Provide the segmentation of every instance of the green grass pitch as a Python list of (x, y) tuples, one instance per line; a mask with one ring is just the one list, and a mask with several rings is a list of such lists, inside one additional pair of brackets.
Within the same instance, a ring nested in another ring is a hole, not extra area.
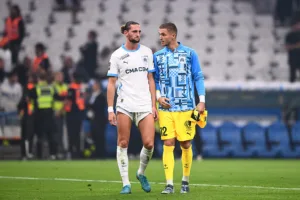
[(191, 186), (191, 192), (188, 194), (180, 194), (180, 183), (182, 174), (181, 161), (176, 159), (175, 165), (174, 178), (175, 184), (175, 194), (169, 195), (164, 195), (160, 194), (164, 187), (164, 171), (160, 160), (152, 160), (146, 172), (149, 181), (151, 181), (152, 191), (146, 194), (141, 188), (135, 177), (139, 162), (137, 161), (130, 161), (129, 171), (132, 184), (132, 194), (128, 195), (119, 195), (122, 186), (116, 162), (115, 160), (105, 160), (103, 161), (29, 161), (25, 162), (19, 161), (0, 161), (0, 200), (84, 200), (117, 199), (121, 200), (130, 199), (140, 199), (144, 200), (151, 199), (189, 199), (212, 200), (245, 200), (276, 199), (293, 200), (300, 199), (300, 160), (214, 160), (194, 161), (190, 180)]

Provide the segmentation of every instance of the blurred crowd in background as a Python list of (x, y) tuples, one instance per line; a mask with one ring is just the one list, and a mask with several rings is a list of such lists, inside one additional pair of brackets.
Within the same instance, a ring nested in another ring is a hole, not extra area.
[[(0, 42), (0, 111), (7, 113), (18, 111), (18, 115), (21, 120), (21, 153), (23, 159), (36, 157), (40, 159), (44, 157), (43, 152), (43, 142), (45, 138), (49, 144), (49, 153), (51, 159), (64, 158), (78, 158), (82, 156), (80, 145), (82, 125), (83, 123), (87, 124), (84, 129), (88, 131), (86, 138), (89, 138), (94, 147), (95, 152), (93, 156), (99, 158), (104, 156), (104, 134), (106, 123), (106, 99), (103, 90), (102, 78), (97, 75), (95, 71), (97, 67), (98, 44), (96, 43), (97, 34), (94, 30), (88, 31), (87, 42), (80, 47), (81, 59), (77, 61), (68, 56), (61, 56), (62, 66), (60, 71), (53, 71), (53, 67), (51, 63), (51, 59), (47, 54), (46, 44), (42, 41), (33, 46), (36, 56), (33, 58), (26, 56), (23, 60), (19, 60), (18, 55), (20, 51), (25, 34), (26, 27), (20, 9), (18, 5), (10, 5), (10, 15), (6, 19), (3, 31), (3, 36)], [(57, 1), (57, 9), (68, 11), (71, 7), (73, 23), (80, 23), (76, 18), (76, 13), (79, 6), (79, 1)], [(63, 144), (63, 137), (64, 127), (67, 127), (68, 141), (67, 145)], [(43, 107), (42, 104), (50, 104)], [(35, 148), (37, 152), (33, 152)]]
[[(49, 150), (51, 159), (64, 158), (80, 158), (83, 154), (80, 149), (81, 138), (80, 134), (82, 127), (87, 136), (85, 142), (92, 146), (94, 157), (105, 158), (105, 128), (107, 124), (106, 109), (105, 85), (106, 77), (96, 73), (97, 69), (108, 63), (109, 55), (118, 47), (104, 47), (100, 53), (97, 39), (97, 32), (93, 30), (88, 31), (87, 42), (80, 47), (81, 59), (75, 60), (69, 56), (61, 55), (61, 71), (53, 71), (51, 59), (47, 54), (47, 46), (52, 44), (46, 44), (42, 41), (37, 42), (35, 46), (29, 47), (35, 50), (35, 57), (26, 56), (20, 60), (18, 55), (22, 47), (22, 43), (26, 34), (26, 27), (19, 5), (9, 4), (10, 14), (5, 20), (5, 27), (0, 27), (3, 31), (0, 40), (0, 111), (8, 113), (17, 111), (21, 122), (21, 153), (23, 159), (29, 159), (34, 157), (43, 158), (43, 142), (45, 138), (49, 143)], [(277, 0), (274, 17), (278, 26), (292, 26), (291, 32), (287, 34), (286, 45), (289, 56), (290, 69), (295, 71), (300, 70), (299, 49), (300, 35), (299, 16), (298, 12), (300, 4), (300, 0)], [(72, 23), (76, 25), (81, 23), (76, 14), (82, 9), (80, 0), (56, 0), (56, 10), (70, 13)], [(42, 101), (51, 102), (51, 107), (39, 107)], [(64, 126), (68, 134), (67, 145), (63, 141)], [(290, 77), (291, 82), (295, 81), (295, 77)], [(99, 59), (104, 62), (98, 63)]]

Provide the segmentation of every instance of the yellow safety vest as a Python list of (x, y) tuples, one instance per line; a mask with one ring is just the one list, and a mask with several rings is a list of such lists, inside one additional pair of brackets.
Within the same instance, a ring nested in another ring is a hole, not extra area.
[(36, 87), (37, 97), (37, 101), (38, 109), (47, 109), (52, 108), (53, 104), (53, 99), (54, 91), (53, 87), (46, 82), (39, 82)]
[[(59, 96), (66, 96), (68, 91), (68, 87), (67, 84), (64, 84), (54, 83), (54, 85), (53, 85), (56, 92)], [(64, 107), (64, 103), (63, 101), (55, 100), (54, 101), (53, 109), (56, 111), (61, 111)]]

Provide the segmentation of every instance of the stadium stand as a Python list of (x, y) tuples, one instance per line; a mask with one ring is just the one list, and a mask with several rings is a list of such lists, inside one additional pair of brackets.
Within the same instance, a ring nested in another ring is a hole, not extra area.
[(295, 123), (292, 127), (291, 135), (291, 139), (294, 151), (295, 150), (299, 155), (300, 153), (300, 133), (299, 135), (300, 131), (300, 122)]
[(264, 128), (258, 124), (253, 122), (251, 123), (250, 121), (243, 129), (243, 136), (245, 144), (246, 150), (248, 152), (250, 152), (253, 157), (258, 157), (258, 154), (261, 152), (266, 152), (267, 150), (266, 133)]
[[(78, 14), (81, 21), (80, 25), (72, 25), (70, 14), (66, 12), (53, 11), (53, 1), (16, 0), (11, 2), (19, 4), (26, 19), (27, 25), (27, 36), (24, 41), (22, 55), (34, 56), (33, 45), (38, 41), (44, 41), (48, 46), (48, 53), (56, 70), (61, 66), (60, 54), (71, 55), (75, 61), (81, 57), (78, 49), (86, 40), (86, 35), (89, 29), (96, 29), (99, 34), (98, 41), (100, 45), (100, 51), (107, 46), (119, 46), (122, 42), (118, 28), (124, 21), (133, 19), (142, 22), (143, 35), (142, 43), (156, 49), (160, 48), (159, 44), (153, 41), (158, 41), (157, 26), (165, 20), (175, 21), (179, 29), (179, 40), (188, 45), (192, 43), (203, 63), (211, 63), (208, 68), (204, 64), (204, 71), (208, 80), (259, 80), (269, 81), (274, 80), (286, 80), (287, 68), (287, 58), (281, 48), (276, 54), (275, 49), (278, 43), (283, 43), (286, 28), (274, 28), (272, 15), (257, 15), (250, 1), (237, 1), (229, 0), (215, 1), (207, 0), (167, 1), (155, 0), (147, 1), (131, 0), (127, 1), (105, 0), (90, 0), (81, 2), (84, 10)], [(0, 5), (1, 9), (0, 18), (4, 18), (8, 15), (6, 1), (1, 1)], [(252, 68), (247, 64), (249, 59), (254, 61)], [(64, 51), (64, 44), (70, 44), (68, 51)], [(69, 37), (68, 33), (71, 29), (74, 34), (73, 38)], [(271, 61), (277, 64), (275, 68), (271, 66)], [(257, 75), (251, 77), (250, 71)], [(3, 27), (3, 21), (0, 21), (0, 27)], [(229, 74), (221, 73), (228, 70)], [(101, 69), (102, 74), (107, 70)], [(229, 73), (234, 71), (237, 73)]]
[(221, 150), (219, 145), (217, 133), (217, 128), (212, 125), (213, 124), (208, 123), (205, 128), (201, 130), (200, 135), (201, 133), (201, 138), (203, 145), (203, 156), (212, 157), (225, 157), (227, 153), (227, 152)]

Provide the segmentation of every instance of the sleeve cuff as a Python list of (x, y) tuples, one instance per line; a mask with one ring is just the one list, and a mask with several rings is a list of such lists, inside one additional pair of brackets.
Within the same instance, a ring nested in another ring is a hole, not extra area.
[(118, 74), (108, 73), (107, 72), (107, 76), (112, 77), (118, 77)]
[(147, 71), (150, 73), (156, 72), (155, 71), (155, 69), (152, 69)]
[(199, 97), (199, 101), (205, 103), (205, 96), (204, 95), (200, 95)]

